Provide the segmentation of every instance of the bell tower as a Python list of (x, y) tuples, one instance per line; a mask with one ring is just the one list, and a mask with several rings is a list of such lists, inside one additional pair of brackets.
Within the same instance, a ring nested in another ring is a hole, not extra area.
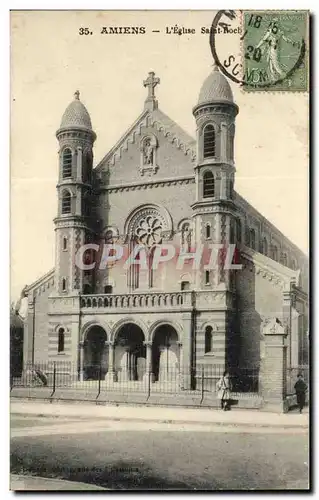
[(235, 118), (238, 113), (238, 107), (234, 102), (231, 88), (226, 78), (219, 72), (218, 67), (214, 66), (212, 71), (203, 84), (200, 91), (198, 103), (193, 109), (197, 127), (197, 160), (195, 168), (196, 190), (196, 202), (192, 205), (195, 222), (196, 241), (206, 248), (213, 244), (224, 245), (218, 254), (218, 269), (208, 270), (202, 268), (197, 271), (196, 282), (197, 289), (211, 289), (217, 286), (224, 286), (227, 290), (231, 285), (230, 281), (231, 275), (223, 265), (229, 243), (235, 243), (235, 221), (236, 215), (233, 194), (235, 176), (234, 153)]
[(91, 217), (92, 168), (93, 164), (93, 144), (96, 138), (88, 111), (80, 100), (80, 92), (76, 91), (73, 100), (66, 109), (63, 115), (60, 127), (57, 131), (56, 136), (59, 142), (59, 171), (57, 188), (58, 200), (58, 211), (57, 216), (54, 220), (56, 237), (55, 291), (58, 295), (82, 293), (85, 281), (92, 286), (92, 276), (90, 272), (81, 270), (76, 264), (76, 254), (82, 245), (91, 241), (92, 236)]

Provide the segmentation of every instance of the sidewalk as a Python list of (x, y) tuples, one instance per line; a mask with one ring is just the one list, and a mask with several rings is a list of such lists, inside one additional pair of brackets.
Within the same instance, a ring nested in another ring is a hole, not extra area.
[(92, 484), (49, 478), (44, 478), (40, 477), (11, 474), (10, 479), (10, 490), (15, 491), (70, 491), (91, 491), (93, 490), (106, 491), (106, 489)]
[(257, 410), (239, 410), (235, 409), (228, 412), (224, 412), (220, 410), (203, 408), (199, 409), (158, 407), (113, 406), (88, 405), (84, 403), (76, 404), (54, 403), (47, 403), (13, 400), (10, 407), (11, 414), (26, 416), (54, 417), (82, 419), (93, 419), (171, 423), (190, 424), (206, 424), (263, 427), (304, 428), (308, 428), (308, 413), (301, 414), (294, 412), (284, 414), (264, 412)]

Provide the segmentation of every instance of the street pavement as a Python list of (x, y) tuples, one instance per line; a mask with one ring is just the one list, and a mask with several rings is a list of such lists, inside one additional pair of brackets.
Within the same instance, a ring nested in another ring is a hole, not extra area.
[[(58, 418), (13, 416), (11, 434), (11, 473), (20, 476), (42, 477), (44, 482), (38, 488), (48, 490), (60, 488), (63, 484), (53, 485), (50, 480), (46, 485), (45, 478), (79, 482), (114, 490), (232, 490), (259, 490), (308, 489), (308, 437), (303, 428), (299, 433), (295, 429), (263, 428), (254, 427), (250, 433), (248, 429), (232, 426), (215, 426), (153, 422), (103, 421), (76, 420), (62, 421)], [(32, 420), (34, 431), (30, 433)], [(74, 490), (80, 486), (74, 483)]]
[(308, 490), (308, 415), (263, 413), (259, 411), (240, 411), (223, 412), (218, 410), (119, 406), (104, 406), (13, 401), (11, 405), (11, 472), (14, 476), (10, 486), (14, 490), (71, 490), (100, 488), (116, 490), (228, 490)]
[(227, 412), (215, 409), (199, 408), (200, 409), (186, 408), (132, 406), (98, 405), (86, 404), (48, 403), (16, 400), (12, 399), (10, 408), (11, 414), (29, 416), (43, 416), (80, 419), (84, 418), (97, 420), (101, 419), (114, 421), (137, 422), (149, 422), (185, 424), (220, 425), (247, 427), (250, 429), (254, 427), (289, 428), (308, 428), (308, 414), (303, 412), (300, 416), (299, 412), (277, 413), (263, 412), (259, 410), (234, 410)]
[(82, 483), (73, 481), (69, 481), (58, 479), (46, 478), (30, 476), (25, 476), (21, 475), (11, 474), (10, 479), (10, 490), (15, 491), (88, 491), (97, 490), (102, 491), (106, 489), (101, 487), (92, 484)]

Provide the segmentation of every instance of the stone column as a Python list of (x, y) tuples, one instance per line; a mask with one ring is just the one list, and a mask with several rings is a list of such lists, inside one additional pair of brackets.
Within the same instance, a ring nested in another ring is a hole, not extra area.
[(227, 189), (227, 176), (226, 172), (222, 171), (221, 170), (220, 176), (221, 174), (220, 183), (220, 199), (226, 199), (227, 197), (226, 193)]
[(83, 382), (84, 378), (84, 343), (82, 340), (79, 344), (79, 349), (80, 363), (79, 378), (80, 382)]
[[(124, 382), (129, 381), (130, 379), (130, 352), (128, 346), (125, 350), (124, 354), (122, 355), (121, 366), (121, 370), (119, 378), (119, 381)], [(124, 358), (124, 364), (123, 361), (123, 356)]]
[(143, 381), (147, 381), (149, 377), (151, 377), (151, 381), (153, 381), (152, 366), (152, 343), (151, 341), (147, 341), (143, 343), (146, 347), (146, 370), (143, 379)]
[(28, 303), (27, 320), (24, 327), (23, 342), (23, 364), (25, 370), (29, 364), (33, 364), (34, 360), (34, 339), (35, 331), (34, 333), (35, 315), (35, 299), (31, 294), (28, 298)]
[(169, 378), (168, 373), (168, 361), (167, 363), (168, 357), (168, 346), (162, 344), (159, 348), (160, 353), (159, 370), (159, 382), (165, 382)]
[(289, 284), (286, 288), (283, 293), (283, 319), (284, 323), (288, 326), (288, 330), (289, 334), (287, 340), (287, 361), (288, 367), (291, 367), (291, 363), (292, 337), (292, 313), (293, 303), (292, 284)]
[(191, 375), (192, 363), (196, 361), (192, 359), (192, 350), (193, 346), (192, 343), (193, 335), (192, 326), (193, 328), (192, 321), (192, 313), (188, 313), (183, 315), (183, 358), (181, 366), (181, 369), (183, 373), (183, 389), (191, 389)]
[(262, 332), (264, 340), (263, 352), (263, 356), (261, 360), (261, 371), (260, 375), (261, 391), (264, 400), (264, 404), (267, 409), (278, 411), (285, 411), (286, 384), (287, 366), (287, 346), (286, 339), (287, 335), (284, 327), (278, 319), (274, 318), (266, 323), (262, 328)]
[(108, 351), (108, 369), (107, 374), (105, 380), (109, 382), (111, 381), (112, 382), (116, 381), (116, 375), (114, 367), (114, 363), (115, 347), (114, 342), (109, 341), (104, 343), (108, 346), (109, 353)]
[(178, 380), (180, 388), (183, 389), (184, 387), (184, 374), (183, 355), (183, 345), (181, 341), (178, 341), (177, 344), (179, 348), (179, 369)]

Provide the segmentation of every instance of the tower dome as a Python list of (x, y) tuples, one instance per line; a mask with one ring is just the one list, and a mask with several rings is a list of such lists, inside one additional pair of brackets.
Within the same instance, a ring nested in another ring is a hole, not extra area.
[(222, 102), (233, 103), (233, 96), (231, 88), (229, 83), (226, 78), (218, 69), (217, 65), (215, 65), (212, 71), (209, 75), (205, 80), (202, 86), (199, 94), (198, 105), (209, 102)]
[(79, 95), (81, 94), (77, 90), (74, 95), (74, 99), (69, 105), (66, 109), (61, 120), (60, 129), (69, 128), (73, 128), (73, 127), (92, 130), (92, 125), (90, 116), (86, 108), (80, 100)]

